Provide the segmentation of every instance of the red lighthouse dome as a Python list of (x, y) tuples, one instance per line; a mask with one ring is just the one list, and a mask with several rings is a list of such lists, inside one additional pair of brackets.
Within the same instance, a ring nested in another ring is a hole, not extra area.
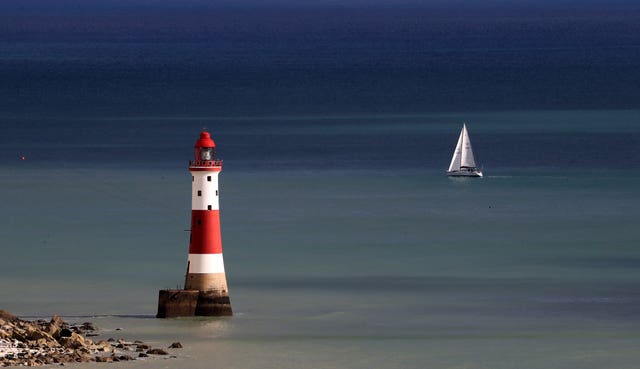
[(203, 131), (202, 133), (201, 131), (199, 138), (196, 142), (195, 146), (196, 148), (201, 147), (215, 147), (215, 143), (211, 137), (209, 132)]
[(199, 134), (200, 135), (194, 146), (194, 155), (196, 161), (207, 161), (216, 160), (215, 143), (208, 132), (204, 131)]

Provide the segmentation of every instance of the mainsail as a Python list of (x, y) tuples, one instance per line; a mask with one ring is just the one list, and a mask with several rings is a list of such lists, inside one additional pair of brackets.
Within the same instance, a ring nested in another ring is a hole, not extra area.
[(467, 129), (466, 124), (464, 124), (461, 134), (462, 140), (462, 150), (460, 162), (460, 167), (476, 168), (476, 165), (473, 153), (472, 148)]

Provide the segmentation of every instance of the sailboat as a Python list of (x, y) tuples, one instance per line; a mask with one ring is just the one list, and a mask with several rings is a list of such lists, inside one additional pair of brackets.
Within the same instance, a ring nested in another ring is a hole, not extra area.
[(481, 170), (476, 165), (469, 135), (467, 129), (466, 123), (464, 123), (448, 170), (446, 171), (447, 176), (462, 177), (482, 177), (483, 175)]

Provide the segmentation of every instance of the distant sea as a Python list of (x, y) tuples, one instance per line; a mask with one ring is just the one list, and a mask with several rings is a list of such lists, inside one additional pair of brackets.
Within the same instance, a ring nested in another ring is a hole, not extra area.
[[(116, 364), (112, 367), (193, 368), (638, 368), (640, 336), (640, 174), (640, 10), (632, 3), (568, 2), (480, 7), (469, 1), (450, 5), (402, 4), (294, 6), (283, 2), (274, 7), (162, 2), (151, 10), (146, 3), (64, 2), (58, 6), (10, 1), (0, 5), (0, 237), (0, 308), (24, 317), (38, 318), (60, 313), (72, 321), (92, 321), (102, 329), (101, 337), (142, 339), (160, 347), (180, 340), (185, 347), (175, 359)], [(155, 320), (158, 289), (182, 287), (189, 241), (190, 183), (187, 167), (197, 135), (204, 128), (211, 132), (225, 165), (219, 181), (224, 255), (234, 317)], [(476, 158), (486, 174), (484, 179), (452, 179), (444, 176), (463, 122), (467, 122)]]

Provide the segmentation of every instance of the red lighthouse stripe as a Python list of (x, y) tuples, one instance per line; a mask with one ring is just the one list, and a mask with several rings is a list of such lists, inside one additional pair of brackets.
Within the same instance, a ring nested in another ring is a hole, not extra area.
[(220, 227), (219, 212), (218, 210), (192, 210), (191, 229), (191, 237), (189, 249), (189, 254), (222, 254), (222, 247)]

